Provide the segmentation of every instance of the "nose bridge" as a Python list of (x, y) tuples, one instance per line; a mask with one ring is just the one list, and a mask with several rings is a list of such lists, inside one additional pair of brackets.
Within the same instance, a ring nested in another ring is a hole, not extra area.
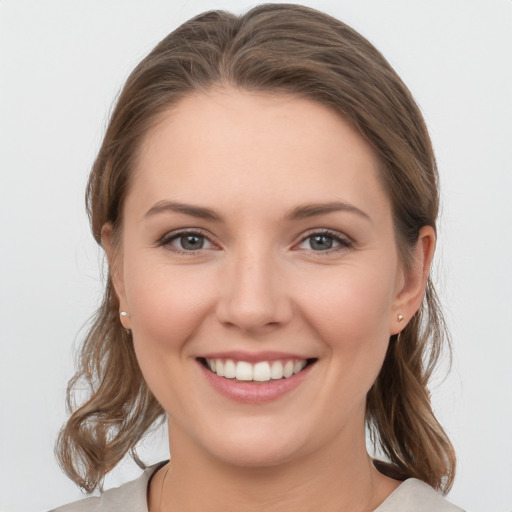
[(226, 265), (226, 277), (225, 286), (219, 306), (219, 317), (222, 322), (234, 325), (245, 331), (251, 331), (274, 325), (282, 324), (289, 320), (292, 310), (290, 301), (283, 282), (284, 275), (280, 270), (280, 262), (272, 248), (256, 243), (247, 242), (239, 246), (234, 252)]

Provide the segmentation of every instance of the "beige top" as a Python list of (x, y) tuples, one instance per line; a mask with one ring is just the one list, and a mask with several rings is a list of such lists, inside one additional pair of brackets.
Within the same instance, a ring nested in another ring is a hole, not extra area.
[[(49, 512), (148, 512), (147, 499), (147, 491), (150, 478), (162, 464), (157, 464), (146, 469), (140, 477), (119, 487), (105, 491), (98, 497), (90, 497), (55, 509)], [(411, 478), (404, 481), (374, 512), (464, 512), (463, 510), (450, 503), (428, 485), (416, 479)]]

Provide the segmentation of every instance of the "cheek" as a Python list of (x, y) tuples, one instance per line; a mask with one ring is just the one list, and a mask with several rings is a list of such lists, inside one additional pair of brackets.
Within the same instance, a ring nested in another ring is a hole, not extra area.
[(205, 285), (211, 277), (206, 269), (201, 270), (197, 266), (192, 272), (190, 267), (174, 268), (165, 264), (141, 262), (140, 266), (135, 261), (127, 265), (126, 272), (126, 291), (132, 316), (132, 324), (134, 335), (142, 343), (154, 345), (156, 349), (172, 348), (179, 349), (193, 333), (197, 326), (208, 312), (211, 302), (210, 291)]
[(126, 291), (132, 316), (132, 329), (134, 346), (140, 368), (149, 387), (157, 399), (167, 412), (171, 411), (178, 415), (190, 407), (189, 391), (184, 387), (190, 380), (190, 365), (183, 364), (191, 355), (194, 345), (190, 341), (209, 312), (212, 300), (204, 284), (209, 282), (204, 273), (198, 270), (190, 271), (190, 267), (176, 270), (166, 265), (130, 262), (126, 267)]
[(343, 386), (336, 386), (337, 389), (344, 389), (347, 394), (343, 394), (344, 400), (351, 396), (356, 401), (362, 400), (378, 375), (385, 356), (389, 341), (389, 321), (393, 298), (394, 282), (384, 277), (378, 272), (353, 268), (351, 271), (324, 281), (322, 285), (312, 288), (312, 293), (304, 294), (301, 308), (302, 314), (323, 345), (325, 353), (334, 363), (329, 369), (330, 377), (337, 382), (343, 381)]
[[(301, 301), (303, 314), (328, 340), (338, 340), (349, 346), (356, 348), (370, 341), (377, 333), (381, 333), (385, 338), (389, 338), (389, 320), (394, 297), (394, 281), (377, 274), (388, 273), (371, 271), (367, 268), (350, 268), (321, 281), (321, 284), (316, 283), (304, 283)], [(395, 275), (390, 270), (389, 275)]]

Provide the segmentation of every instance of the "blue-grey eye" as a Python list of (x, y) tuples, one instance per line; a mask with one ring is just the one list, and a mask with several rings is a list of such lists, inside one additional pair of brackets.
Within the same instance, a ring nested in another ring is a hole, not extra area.
[(203, 249), (205, 244), (205, 237), (197, 234), (183, 234), (172, 241), (177, 243), (179, 248), (184, 250), (191, 251)]
[(195, 231), (182, 230), (177, 232), (166, 234), (158, 243), (158, 245), (166, 248), (176, 253), (188, 253), (197, 252), (206, 249), (213, 249), (214, 245), (207, 236)]
[(350, 239), (327, 232), (317, 232), (305, 237), (299, 245), (298, 248), (317, 252), (328, 251), (352, 247), (352, 243)]
[(332, 236), (321, 234), (313, 235), (308, 238), (310, 245), (311, 249), (316, 251), (320, 251), (327, 250), (332, 248), (335, 242)]

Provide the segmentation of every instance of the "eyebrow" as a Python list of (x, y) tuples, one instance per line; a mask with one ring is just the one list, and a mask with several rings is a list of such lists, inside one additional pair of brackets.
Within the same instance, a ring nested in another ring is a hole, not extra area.
[(344, 212), (353, 213), (371, 222), (370, 216), (366, 213), (350, 203), (342, 201), (334, 201), (336, 202), (321, 203), (317, 203), (298, 206), (285, 216), (285, 220), (299, 220), (307, 218), (341, 211)]
[[(343, 212), (353, 213), (367, 220), (371, 221), (370, 216), (355, 206), (350, 203), (342, 201), (322, 203), (315, 203), (297, 206), (292, 211), (285, 215), (284, 219), (287, 221), (299, 220), (340, 211)], [(223, 217), (218, 214), (214, 211), (208, 208), (182, 203), (165, 200), (161, 200), (146, 212), (145, 217), (149, 217), (164, 212), (173, 212), (185, 214), (193, 217), (220, 222), (223, 222)]]
[(171, 212), (182, 213), (194, 217), (208, 220), (219, 221), (223, 221), (222, 217), (210, 209), (182, 203), (163, 200), (158, 202), (146, 212), (145, 217), (149, 217), (156, 214), (164, 212)]

